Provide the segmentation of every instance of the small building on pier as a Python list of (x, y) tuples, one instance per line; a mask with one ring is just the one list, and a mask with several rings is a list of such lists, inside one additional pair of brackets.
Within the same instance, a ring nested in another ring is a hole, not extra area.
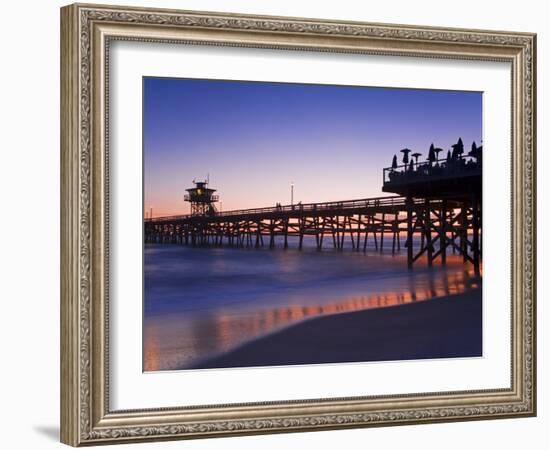
[[(398, 166), (394, 155), (392, 166), (383, 170), (383, 191), (400, 195), (407, 198), (407, 239), (408, 263), (410, 267), (421, 256), (426, 255), (430, 266), (438, 257), (444, 265), (446, 258), (448, 248), (462, 255), (465, 261), (471, 262), (478, 273), (480, 267), (481, 253), (482, 179), (482, 148), (473, 143), (470, 152), (465, 155), (463, 142), (460, 138), (447, 153), (446, 158), (438, 159), (437, 155), (444, 150), (431, 145), (426, 161), (417, 161), (421, 153), (414, 153), (415, 160), (408, 160), (409, 149), (402, 149), (404, 165)], [(415, 244), (414, 235), (420, 235), (420, 243)]]
[[(383, 183), (382, 190), (389, 193), (393, 193), (407, 197), (424, 198), (436, 198), (463, 199), (467, 196), (468, 200), (472, 195), (481, 197), (482, 187), (482, 147), (477, 147), (475, 143), (472, 144), (472, 149), (467, 155), (463, 155), (463, 145), (460, 139), (453, 147), (453, 152), (449, 151), (445, 159), (436, 159), (429, 156), (426, 161), (418, 162), (418, 158), (410, 163), (399, 166), (394, 164), (383, 171)], [(430, 148), (430, 152), (438, 153), (442, 150)]]
[(216, 190), (214, 189), (208, 188), (208, 181), (194, 181), (195, 187), (186, 189), (187, 193), (184, 197), (184, 200), (190, 202), (191, 206), (191, 216), (212, 216), (217, 214), (217, 210), (214, 203), (219, 200), (218, 195), (215, 195)]

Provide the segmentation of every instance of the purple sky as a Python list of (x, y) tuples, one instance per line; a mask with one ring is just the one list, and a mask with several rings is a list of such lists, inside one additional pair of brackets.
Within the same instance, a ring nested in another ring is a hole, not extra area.
[(421, 153), (424, 160), (432, 143), (447, 150), (461, 136), (468, 150), (473, 140), (479, 144), (482, 137), (482, 92), (470, 92), (229, 81), (156, 78), (146, 77), (144, 81), (144, 133), (144, 208), (147, 214), (152, 206), (154, 216), (189, 213), (189, 204), (183, 201), (184, 190), (192, 186), (192, 179), (202, 180), (209, 174), (212, 188), (217, 189), (224, 210), (290, 204), (290, 183), (294, 182), (294, 201), (306, 203), (381, 196), (382, 168), (390, 165), (393, 155), (405, 146)]

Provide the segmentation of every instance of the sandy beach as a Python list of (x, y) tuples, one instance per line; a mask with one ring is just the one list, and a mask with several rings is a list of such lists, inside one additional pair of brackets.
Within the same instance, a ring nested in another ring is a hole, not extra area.
[(433, 298), (427, 301), (391, 307), (331, 315), (305, 321), (245, 344), (227, 353), (197, 364), (194, 369), (263, 366), (302, 364), (306, 354), (308, 363), (313, 364), (329, 361), (336, 363), (348, 362), (482, 356), (482, 306), (480, 289), (473, 289), (461, 294)]

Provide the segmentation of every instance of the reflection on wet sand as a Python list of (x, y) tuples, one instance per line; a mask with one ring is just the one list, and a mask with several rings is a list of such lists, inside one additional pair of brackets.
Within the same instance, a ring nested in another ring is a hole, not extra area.
[(242, 344), (302, 321), (321, 316), (377, 308), (391, 307), (440, 297), (443, 302), (445, 297), (479, 287), (481, 278), (475, 276), (474, 271), (464, 269), (451, 272), (441, 272), (439, 276), (411, 277), (408, 289), (360, 295), (354, 295), (332, 300), (312, 303), (312, 299), (291, 296), (288, 304), (268, 308), (257, 305), (236, 306), (226, 305), (199, 312), (181, 312), (150, 317), (146, 318), (144, 332), (144, 371), (151, 371), (180, 369), (193, 366), (198, 362), (227, 352)]

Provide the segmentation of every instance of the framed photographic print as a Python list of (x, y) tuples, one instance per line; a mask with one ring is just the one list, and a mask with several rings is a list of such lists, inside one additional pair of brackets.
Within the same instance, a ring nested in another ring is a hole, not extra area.
[(536, 414), (535, 351), (535, 34), (118, 7), (77, 4), (61, 8), (62, 66), (62, 222), (61, 439), (69, 445), (79, 445), (527, 416)]

